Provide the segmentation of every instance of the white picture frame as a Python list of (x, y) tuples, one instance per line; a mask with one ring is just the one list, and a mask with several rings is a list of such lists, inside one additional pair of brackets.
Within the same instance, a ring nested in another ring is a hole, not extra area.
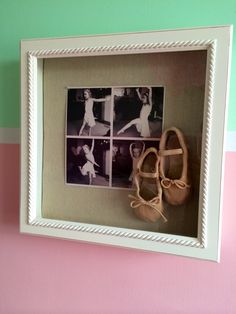
[[(21, 40), (21, 175), (20, 230), (23, 233), (83, 241), (92, 243), (110, 245), (163, 253), (167, 253), (215, 261), (219, 261), (220, 255), (221, 214), (222, 200), (222, 183), (224, 163), (224, 142), (229, 83), (231, 44), (232, 46), (232, 26), (214, 27), (131, 33), (46, 39)], [(52, 218), (44, 218), (42, 214), (42, 206), (43, 168), (46, 162), (44, 155), (44, 61), (49, 59), (95, 57), (94, 56), (138, 55), (171, 52), (199, 51), (206, 50), (206, 77), (204, 97), (203, 128), (202, 136), (200, 182), (197, 230), (197, 237), (192, 237), (172, 234), (119, 227)]]

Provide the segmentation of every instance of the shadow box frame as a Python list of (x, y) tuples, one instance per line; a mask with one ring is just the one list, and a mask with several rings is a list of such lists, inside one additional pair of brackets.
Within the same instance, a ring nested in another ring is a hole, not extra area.
[[(222, 192), (222, 183), (224, 160), (224, 142), (229, 80), (232, 33), (232, 26), (170, 30), (104, 35), (86, 36), (62, 38), (22, 40), (21, 45), (21, 178), (20, 229), (22, 233), (83, 241), (93, 243), (167, 253), (215, 261), (219, 261), (220, 250)], [(201, 163), (197, 237), (193, 237), (164, 233), (118, 227), (58, 219), (44, 218), (42, 214), (42, 187), (44, 183), (42, 178), (43, 164), (47, 163), (43, 155), (44, 137), (44, 111), (43, 95), (44, 83), (43, 78), (44, 60), (52, 58), (80, 58), (94, 56), (106, 56), (171, 52), (191, 51), (206, 50), (207, 56), (204, 101)]]

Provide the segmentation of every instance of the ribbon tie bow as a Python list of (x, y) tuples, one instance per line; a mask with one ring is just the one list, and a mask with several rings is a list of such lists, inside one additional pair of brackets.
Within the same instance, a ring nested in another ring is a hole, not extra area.
[(166, 178), (161, 180), (161, 184), (164, 188), (168, 189), (172, 186), (170, 185), (176, 185), (179, 189), (183, 189), (188, 188), (191, 186), (189, 185), (185, 182), (181, 180), (177, 179), (171, 180), (173, 179)]
[(148, 201), (147, 201), (140, 197), (136, 197), (132, 195), (129, 195), (129, 197), (133, 199), (130, 203), (130, 206), (133, 208), (137, 208), (143, 205), (150, 207), (156, 211), (160, 214), (164, 221), (164, 222), (168, 222), (167, 221), (166, 217), (162, 214), (161, 210), (158, 207), (159, 202), (160, 204), (160, 198), (157, 196), (152, 199)]

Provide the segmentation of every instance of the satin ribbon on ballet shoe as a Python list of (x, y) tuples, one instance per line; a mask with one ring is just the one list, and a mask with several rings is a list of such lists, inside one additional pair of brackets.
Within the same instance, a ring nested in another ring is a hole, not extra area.
[(165, 222), (167, 221), (166, 217), (163, 214), (164, 210), (162, 200), (162, 191), (160, 182), (159, 177), (159, 163), (160, 159), (156, 148), (150, 146), (144, 153), (138, 161), (137, 166), (137, 170), (136, 174), (134, 178), (134, 182), (136, 187), (136, 196), (131, 195), (128, 197), (133, 198), (130, 204), (131, 208), (133, 208), (136, 216), (145, 221), (151, 222), (155, 222), (162, 217)]
[(185, 182), (181, 180), (175, 179), (173, 179), (165, 178), (161, 180), (161, 184), (163, 188), (169, 189), (172, 185), (174, 185), (180, 189), (185, 189), (186, 187), (190, 188), (190, 185), (189, 185)]
[(162, 209), (157, 208), (160, 207), (160, 200), (159, 196), (157, 196), (152, 199), (148, 201), (147, 201), (140, 197), (136, 197), (132, 195), (128, 195), (128, 197), (134, 199), (130, 202), (130, 206), (133, 208), (138, 208), (142, 206), (146, 206), (150, 208), (151, 208), (159, 213), (162, 218), (163, 218), (164, 222), (167, 222), (167, 218), (165, 216), (162, 212)]

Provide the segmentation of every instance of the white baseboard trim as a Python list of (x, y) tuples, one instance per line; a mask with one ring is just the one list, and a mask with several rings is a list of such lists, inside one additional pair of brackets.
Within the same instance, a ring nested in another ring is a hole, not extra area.
[[(19, 144), (20, 142), (20, 132), (19, 128), (0, 128), (0, 144)], [(225, 151), (227, 151), (236, 152), (236, 131), (228, 131), (226, 135), (225, 147)]]

